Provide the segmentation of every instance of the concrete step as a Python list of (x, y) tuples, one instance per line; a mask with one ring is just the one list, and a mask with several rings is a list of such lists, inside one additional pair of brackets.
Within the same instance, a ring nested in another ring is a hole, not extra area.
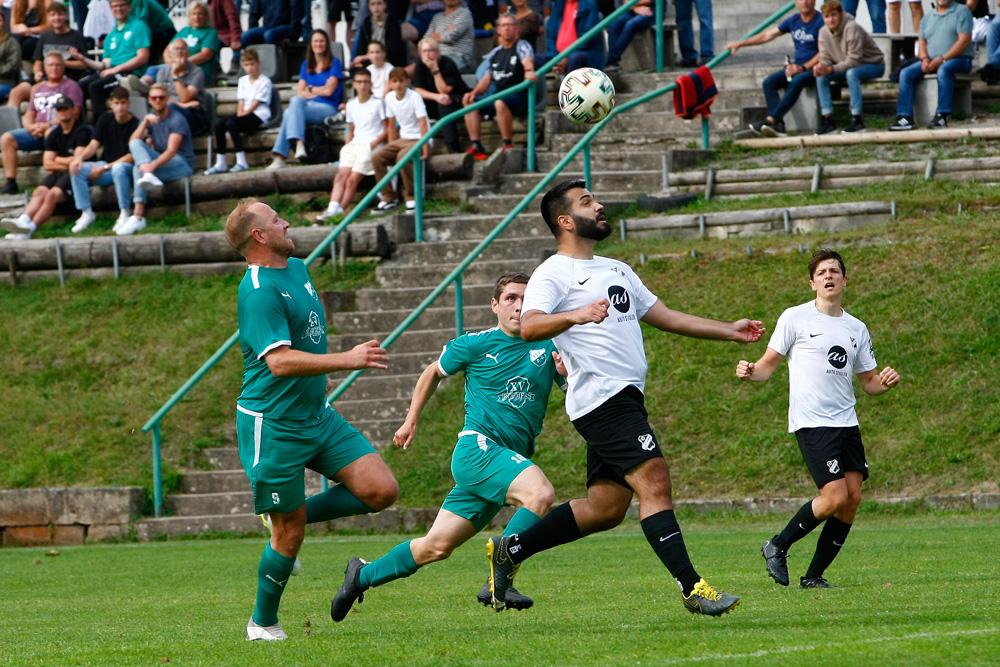
[[(452, 262), (456, 265), (468, 256), (479, 244), (479, 240), (432, 242), (405, 244), (399, 247), (391, 262), (400, 265), (421, 266), (432, 263)], [(535, 255), (539, 256), (543, 249), (552, 245), (545, 237), (510, 238), (501, 236), (488, 245), (478, 257), (483, 260), (501, 260), (509, 258), (521, 258)], [(511, 180), (519, 177), (505, 175), (503, 191), (507, 192), (511, 189), (506, 185)], [(541, 177), (534, 180), (533, 186)], [(530, 188), (522, 191), (527, 192)]]
[[(472, 263), (463, 273), (463, 280), (472, 283), (481, 283), (496, 279), (500, 275), (509, 271), (521, 271), (530, 274), (541, 262), (541, 256), (513, 258), (501, 260), (479, 260)], [(398, 287), (412, 285), (414, 281), (413, 267), (382, 263), (376, 271), (380, 285)], [(455, 269), (456, 263), (432, 264), (423, 267), (418, 279), (432, 286), (440, 283)]]
[[(524, 195), (518, 194), (511, 195), (499, 194), (490, 196), (483, 196), (477, 199), (477, 206), (483, 213), (497, 213), (511, 209), (523, 200)], [(621, 205), (626, 205), (636, 202), (637, 192), (601, 191), (599, 201), (610, 211)], [(542, 196), (537, 196), (529, 205), (529, 210), (538, 210)], [(659, 183), (655, 188), (652, 188), (648, 191), (660, 191)], [(511, 270), (521, 270), (512, 268)]]
[[(650, 152), (654, 151), (664, 153), (672, 148), (684, 148), (694, 137), (693, 131), (683, 135), (672, 131), (662, 131), (658, 129), (641, 133), (602, 132), (591, 139), (591, 155), (592, 165), (599, 164), (601, 152), (607, 149), (614, 153), (633, 150)], [(582, 139), (580, 134), (552, 134), (547, 148), (552, 152), (565, 156)], [(738, 117), (733, 125), (734, 129), (738, 124)], [(696, 121), (686, 121), (693, 125)], [(700, 123), (698, 133), (700, 138)], [(485, 212), (480, 208), (480, 212)]]
[(238, 448), (235, 446), (227, 447), (207, 448), (201, 451), (210, 466), (215, 470), (234, 470), (241, 469), (242, 465), (238, 455)]
[[(398, 308), (402, 308), (412, 312), (430, 293), (432, 288), (421, 286), (391, 289), (377, 288), (365, 288), (357, 290), (355, 294), (357, 309), (362, 311)], [(463, 303), (468, 305), (481, 304), (489, 304), (493, 294), (494, 282), (473, 285), (463, 283)], [(433, 307), (455, 307), (455, 286), (449, 286), (433, 303)]]
[[(429, 351), (433, 349), (440, 351), (441, 347), (456, 335), (454, 324), (450, 327), (441, 329), (410, 329), (400, 335), (394, 342), (390, 348), (390, 353), (405, 353)], [(328, 346), (331, 351), (339, 351), (348, 350), (361, 343), (371, 340), (384, 341), (389, 334), (389, 330), (345, 334), (328, 337)], [(466, 327), (467, 331), (477, 329)]]
[[(506, 216), (510, 209), (500, 214), (481, 214), (475, 213), (446, 216), (424, 217), (424, 241), (455, 241), (472, 240), (478, 243), (488, 235)], [(554, 244), (554, 240), (540, 216), (540, 211), (537, 207), (528, 210), (514, 218), (501, 233), (498, 238), (543, 238)], [(474, 204), (479, 196), (496, 194), (492, 188), (466, 188), (465, 195), (469, 203)]]
[[(606, 171), (625, 171), (632, 169), (643, 171), (662, 169), (662, 161), (665, 154), (664, 150), (655, 150), (647, 151), (640, 147), (634, 149), (615, 151), (609, 147), (601, 152), (597, 160), (592, 159), (592, 166)], [(547, 150), (536, 152), (536, 167), (539, 173), (546, 173), (555, 167), (565, 156), (565, 151), (552, 151)], [(564, 169), (582, 173), (583, 167), (583, 156), (579, 154), (566, 164)]]
[[(656, 170), (610, 171), (591, 171), (591, 189), (595, 192), (607, 192), (611, 191), (620, 192), (649, 192), (661, 189), (663, 178), (661, 169)], [(547, 174), (543, 173), (521, 173), (502, 176), (501, 192), (505, 195), (526, 194), (532, 190)], [(578, 172), (563, 170), (560, 174), (560, 180), (576, 178), (582, 179), (584, 175), (582, 171)]]
[[(237, 469), (223, 470), (186, 472), (181, 476), (180, 492), (186, 494), (208, 494), (242, 492), (247, 492), (251, 488), (245, 472), (241, 467)], [(306, 486), (320, 486), (320, 477), (310, 471), (306, 472)]]
[(250, 491), (207, 494), (172, 494), (168, 496), (169, 504), (175, 516), (193, 517), (211, 515), (237, 515), (254, 514), (253, 497)]
[(146, 519), (135, 522), (134, 526), (139, 540), (148, 541), (160, 537), (176, 537), (214, 532), (226, 532), (266, 534), (266, 530), (259, 518), (254, 513), (248, 514), (191, 516), (170, 517)]
[[(629, 134), (644, 133), (654, 128), (659, 132), (688, 135), (695, 133), (701, 135), (700, 117), (694, 122), (677, 117), (674, 112), (652, 112), (630, 111), (617, 116), (604, 127), (601, 133)], [(591, 127), (575, 123), (558, 112), (548, 112), (549, 116), (547, 121), (552, 129), (549, 134), (550, 145), (565, 135), (582, 135), (589, 131)], [(739, 120), (739, 106), (729, 109), (713, 107), (711, 121), (713, 130)]]
[(388, 374), (392, 371), (368, 370), (357, 379), (350, 387), (350, 394), (345, 393), (344, 398), (351, 400), (367, 400), (373, 403), (385, 399), (402, 399), (409, 400), (419, 375), (415, 374), (400, 375), (396, 374)]
[(350, 397), (353, 390), (353, 386), (345, 392), (345, 397), (336, 401), (334, 407), (341, 415), (351, 423), (360, 422), (366, 419), (372, 419), (389, 422), (394, 421), (401, 425), (409, 409), (410, 397), (374, 401), (367, 399), (354, 399)]
[[(395, 309), (382, 311), (354, 311), (346, 313), (332, 313), (327, 317), (330, 324), (341, 334), (346, 334), (377, 330), (392, 330), (412, 313), (412, 309)], [(434, 329), (443, 329), (455, 325), (456, 311), (454, 307), (430, 307), (413, 322), (412, 327)], [(487, 328), (496, 324), (496, 317), (488, 305), (480, 304), (463, 307), (463, 321), (465, 326), (480, 329)]]
[(378, 451), (382, 451), (393, 446), (392, 439), (394, 434), (402, 424), (405, 417), (405, 411), (403, 418), (350, 420), (353, 426), (359, 430)]

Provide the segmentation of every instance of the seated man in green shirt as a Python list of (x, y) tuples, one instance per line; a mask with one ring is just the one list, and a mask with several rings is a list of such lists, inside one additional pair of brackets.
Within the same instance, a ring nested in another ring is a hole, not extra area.
[[(419, 414), (443, 378), (464, 370), (466, 423), (459, 435), (452, 459), (452, 471), (456, 484), (446, 498), (427, 536), (398, 544), (389, 553), (370, 564), (357, 557), (349, 559), (344, 583), (331, 603), (332, 620), (340, 622), (368, 588), (412, 575), (422, 566), (445, 558), (487, 526), (505, 504), (518, 506), (505, 531), (513, 534), (538, 522), (554, 501), (554, 489), (541, 470), (530, 461), (548, 404), (549, 393), (554, 382), (565, 387), (565, 370), (551, 340), (529, 344), (520, 337), (520, 314), (524, 291), (529, 277), (521, 272), (502, 275), (495, 286), (492, 308), (497, 315), (497, 326), (483, 331), (467, 333), (447, 343), (439, 359), (428, 366), (418, 379), (407, 417), (394, 436), (394, 444), (405, 449), (414, 441)], [(507, 606), (518, 609), (529, 608), (534, 601), (513, 590), (507, 592)], [(487, 582), (477, 597), (482, 604), (492, 605), (491, 582)]]

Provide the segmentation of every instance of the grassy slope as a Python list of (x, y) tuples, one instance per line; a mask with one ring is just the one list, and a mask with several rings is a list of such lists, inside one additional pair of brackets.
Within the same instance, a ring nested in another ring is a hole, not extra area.
[[(809, 299), (804, 257), (789, 251), (801, 241), (808, 250), (828, 243), (845, 247), (849, 279), (846, 309), (869, 324), (881, 365), (890, 364), (902, 372), (903, 385), (885, 397), (860, 397), (859, 410), (873, 468), (871, 489), (883, 494), (940, 491), (995, 490), (1000, 471), (994, 359), (1000, 347), (998, 232), (987, 206), (1000, 199), (994, 188), (913, 180), (863, 191), (780, 198), (784, 204), (891, 197), (900, 202), (901, 218), (888, 226), (841, 233), (750, 240), (756, 254), (746, 257), (746, 241), (650, 241), (603, 245), (599, 251), (628, 260), (669, 307), (711, 317), (754, 316), (772, 327), (781, 310)], [(152, 276), (95, 284), (0, 287), (0, 346), (7, 352), (0, 378), (10, 397), (0, 404), (0, 487), (149, 483), (149, 436), (138, 429), (235, 327), (234, 298), (237, 278), (192, 279)], [(651, 367), (647, 389), (650, 416), (675, 470), (675, 492), (679, 498), (810, 493), (812, 488), (792, 438), (785, 431), (787, 373), (784, 366), (767, 385), (742, 385), (732, 377), (738, 358), (757, 359), (765, 348), (685, 339), (649, 331), (646, 344)], [(450, 485), (449, 454), (461, 421), (461, 385), (452, 381), (428, 408), (414, 449), (386, 454), (401, 481), (403, 505), (417, 506), (437, 503)], [(197, 465), (196, 448), (219, 442), (219, 433), (231, 424), (233, 400), (239, 390), (240, 358), (231, 352), (164, 422), (165, 457), (174, 467)], [(583, 447), (561, 409), (562, 394), (556, 391), (536, 456), (564, 499), (582, 491)], [(699, 259), (653, 260), (640, 268), (638, 256), (693, 250), (701, 252)], [(335, 286), (326, 268), (314, 272), (322, 287)], [(364, 271), (336, 284), (368, 278)], [(773, 198), (741, 205), (775, 205)], [(966, 213), (955, 215), (956, 202), (964, 202)], [(733, 209), (732, 203), (701, 206)]]

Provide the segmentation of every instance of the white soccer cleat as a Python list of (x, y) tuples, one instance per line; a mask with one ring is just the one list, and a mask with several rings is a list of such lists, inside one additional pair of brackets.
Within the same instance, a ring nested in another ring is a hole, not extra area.
[[(303, 569), (301, 560), (297, 555), (291, 573), (292, 576), (299, 576)], [(272, 528), (269, 514), (266, 513), (259, 516), (267, 530), (269, 536), (272, 532)]]
[(146, 227), (146, 222), (144, 218), (131, 215), (114, 234), (121, 236), (130, 235), (142, 230)]
[(91, 209), (86, 211), (83, 211), (80, 217), (75, 223), (71, 230), (74, 235), (87, 229), (96, 219), (96, 215)]
[(287, 635), (281, 627), (279, 623), (271, 626), (261, 626), (255, 623), (252, 619), (247, 624), (246, 635), (246, 639), (250, 641), (255, 641), (259, 640), (268, 641), (279, 641), (287, 639)]
[(152, 172), (143, 175), (136, 183), (137, 187), (141, 188), (145, 190), (149, 190), (163, 186), (163, 182)]

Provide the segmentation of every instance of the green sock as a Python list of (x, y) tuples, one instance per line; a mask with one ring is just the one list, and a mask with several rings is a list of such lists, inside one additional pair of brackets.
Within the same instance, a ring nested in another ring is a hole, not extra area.
[(410, 547), (410, 542), (406, 541), (396, 546), (384, 556), (364, 566), (360, 572), (359, 581), (362, 586), (367, 588), (381, 585), (400, 578), (408, 577), (417, 571), (419, 567), (415, 562)]
[(363, 503), (342, 484), (336, 484), (327, 490), (306, 499), (307, 523), (313, 523), (331, 520), (344, 517), (371, 513), (375, 511)]
[(521, 506), (515, 513), (510, 520), (505, 529), (503, 535), (508, 536), (519, 533), (529, 528), (540, 521), (540, 517), (529, 509)]
[(281, 597), (294, 565), (295, 559), (287, 557), (274, 550), (268, 541), (262, 555), (258, 571), (258, 586), (255, 610), (252, 617), (255, 623), (262, 626), (270, 626), (278, 623), (277, 613)]

